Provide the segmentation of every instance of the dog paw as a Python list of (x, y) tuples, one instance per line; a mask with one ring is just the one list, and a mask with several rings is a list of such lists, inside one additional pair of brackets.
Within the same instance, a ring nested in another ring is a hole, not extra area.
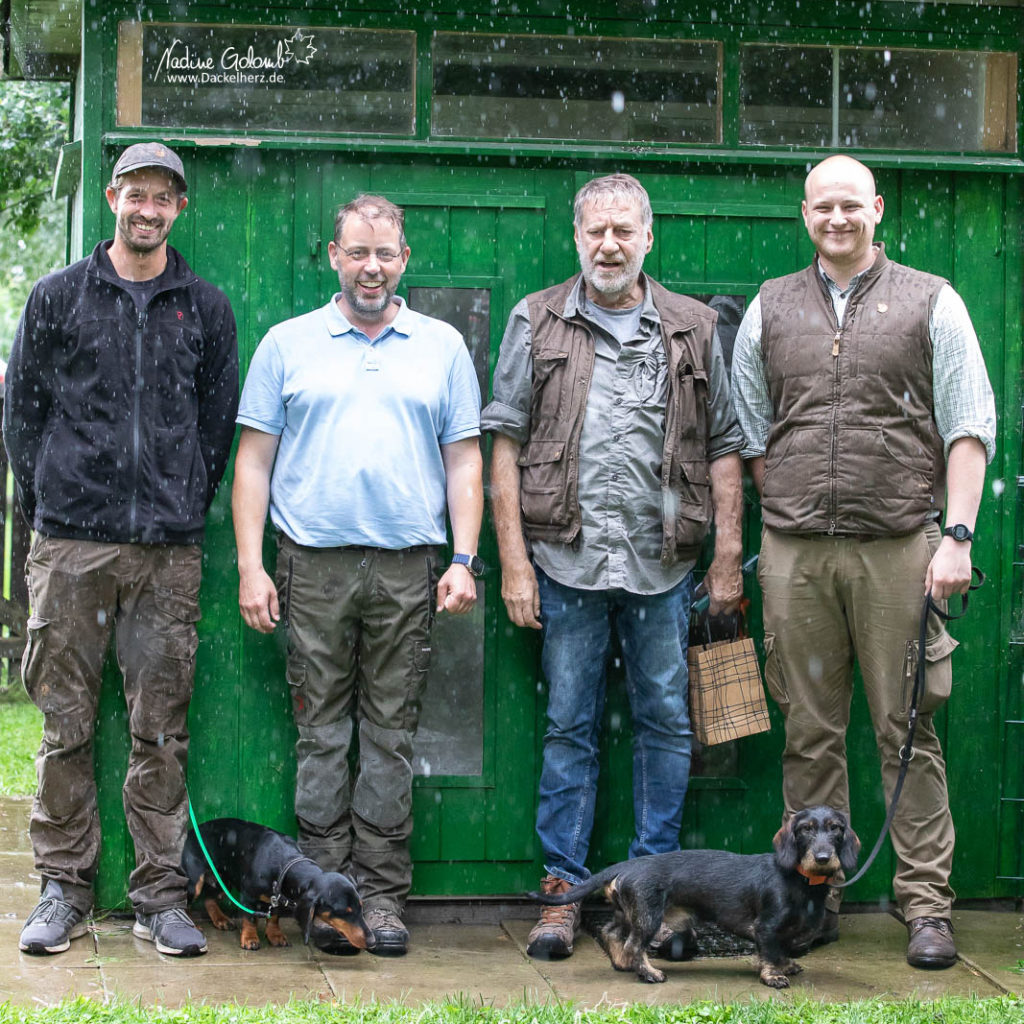
[(784, 974), (773, 969), (762, 968), (760, 975), (760, 981), (765, 985), (777, 989), (781, 989), (791, 987), (788, 979)]
[(250, 951), (256, 951), (261, 948), (261, 944), (258, 939), (248, 940), (243, 939), (240, 944), (242, 949)]
[(290, 942), (286, 935), (279, 929), (272, 929), (268, 926), (265, 936), (266, 940), (271, 946), (279, 948), (290, 946)]
[(662, 983), (666, 981), (666, 977), (665, 973), (658, 969), (653, 967), (637, 969), (637, 974), (640, 979), (647, 983)]
[(797, 963), (790, 961), (790, 962), (782, 966), (782, 972), (789, 977), (800, 973), (804, 970), (803, 966)]

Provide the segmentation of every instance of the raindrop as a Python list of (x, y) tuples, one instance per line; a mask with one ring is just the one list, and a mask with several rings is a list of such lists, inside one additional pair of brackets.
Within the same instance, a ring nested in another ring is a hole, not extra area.
[(1005, 490), (1005, 481), (1001, 479), (992, 480), (992, 492), (995, 498), (1001, 497)]
[(621, 113), (624, 111), (625, 103), (625, 99), (624, 94), (620, 91), (617, 90), (612, 93), (611, 102), (612, 109), (616, 113)]

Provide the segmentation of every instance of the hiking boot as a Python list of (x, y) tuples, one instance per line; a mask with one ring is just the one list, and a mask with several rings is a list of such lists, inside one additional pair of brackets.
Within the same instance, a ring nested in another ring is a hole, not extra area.
[[(541, 960), (566, 958), (572, 955), (574, 937), (580, 926), (581, 904), (577, 902), (561, 906), (544, 906), (538, 921), (528, 936), (527, 952), (529, 956)], [(553, 895), (561, 894), (573, 887), (571, 882), (548, 874), (541, 880), (541, 892)]]
[(958, 959), (950, 920), (944, 918), (922, 917), (907, 922), (909, 937), (906, 960), (912, 967), (924, 969), (945, 969), (954, 965)]
[(407, 953), (409, 934), (397, 913), (387, 907), (380, 906), (364, 911), (364, 918), (377, 943), (367, 951), (379, 956), (401, 956)]
[(648, 955), (669, 961), (678, 962), (692, 959), (696, 954), (697, 946), (694, 932), (690, 928), (684, 931), (676, 932), (663, 922), (648, 947)]
[(202, 955), (208, 951), (204, 934), (192, 921), (184, 909), (174, 908), (147, 914), (136, 912), (136, 921), (133, 927), (133, 935), (144, 940), (154, 942), (158, 952), (171, 956), (190, 957)]
[(34, 955), (56, 954), (68, 950), (71, 940), (85, 935), (88, 930), (83, 913), (66, 901), (60, 884), (52, 880), (47, 883), (38, 903), (27, 919), (20, 934), (19, 950)]

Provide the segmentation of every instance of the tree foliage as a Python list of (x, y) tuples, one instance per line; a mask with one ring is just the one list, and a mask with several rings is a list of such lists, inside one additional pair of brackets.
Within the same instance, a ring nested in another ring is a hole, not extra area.
[(20, 313), (32, 285), (39, 277), (65, 263), (66, 201), (49, 199), (60, 146), (66, 138), (69, 88), (65, 83), (22, 82), (0, 80), (0, 356), (6, 358)]
[(39, 227), (44, 202), (49, 196), (59, 151), (67, 135), (68, 86), (63, 83), (0, 81), (0, 216), (7, 227), (29, 236)]

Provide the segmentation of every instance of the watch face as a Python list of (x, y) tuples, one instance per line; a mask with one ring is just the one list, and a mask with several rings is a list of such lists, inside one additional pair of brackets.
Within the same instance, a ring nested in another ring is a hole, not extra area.
[(964, 541), (972, 539), (971, 531), (964, 524), (957, 524), (952, 527), (946, 529), (945, 533), (957, 541)]

